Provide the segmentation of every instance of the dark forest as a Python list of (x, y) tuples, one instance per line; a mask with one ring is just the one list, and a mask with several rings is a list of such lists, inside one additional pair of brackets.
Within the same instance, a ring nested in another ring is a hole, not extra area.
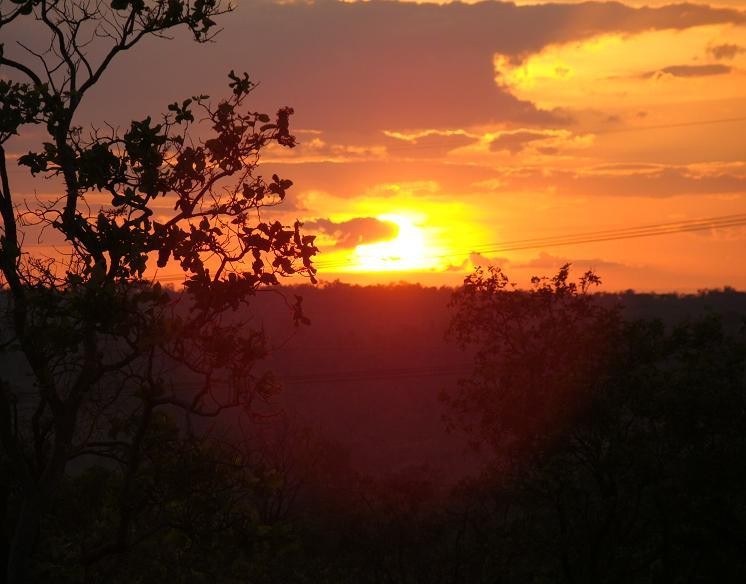
[[(258, 295), (252, 309), (255, 327), (266, 330), (271, 350), (257, 365), (259, 378), (271, 371), (273, 387), (241, 412), (232, 412), (188, 428), (183, 414), (166, 408), (150, 429), (127, 499), (120, 498), (125, 468), (115, 453), (74, 460), (44, 517), (34, 557), (34, 581), (178, 582), (699, 582), (740, 580), (744, 573), (744, 476), (740, 467), (746, 445), (744, 316), (746, 294), (725, 290), (684, 296), (624, 293), (586, 295), (568, 289), (573, 274), (565, 281), (545, 281), (534, 293), (492, 290), (491, 297), (464, 297), (465, 290), (407, 285), (364, 287), (341, 284), (285, 289), (285, 296), (301, 295), (311, 324), (295, 328), (286, 301), (276, 294)], [(3, 480), (6, 537), (12, 536), (20, 484), (6, 471)], [(122, 512), (132, 515), (125, 546), (106, 550), (95, 546), (115, 536)], [(23, 372), (11, 355), (4, 356), (3, 371)], [(510, 326), (491, 321), (489, 303), (501, 303), (492, 318), (510, 318)], [(19, 399), (16, 416), (31, 411)]]

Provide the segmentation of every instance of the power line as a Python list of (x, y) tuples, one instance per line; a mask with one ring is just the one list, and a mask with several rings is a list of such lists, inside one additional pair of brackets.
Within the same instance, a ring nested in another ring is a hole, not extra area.
[[(473, 364), (457, 364), (452, 366), (442, 367), (398, 368), (361, 370), (341, 371), (333, 373), (325, 373), (289, 376), (278, 375), (277, 380), (282, 386), (299, 385), (309, 385), (324, 383), (339, 383), (385, 381), (394, 381), (412, 379), (421, 379), (433, 377), (453, 377), (467, 375), (473, 371)], [(26, 415), (35, 407), (35, 398), (38, 397), (38, 392), (31, 390), (16, 390), (15, 394), (19, 400), (19, 410)], [(175, 380), (173, 384), (186, 390), (196, 390), (201, 389), (201, 384), (193, 380)], [(223, 381), (214, 381), (212, 385), (213, 389), (225, 389), (229, 385)]]
[[(672, 234), (741, 226), (746, 225), (746, 215), (743, 219), (719, 222), (712, 222), (683, 226), (676, 228), (642, 229), (637, 231), (599, 236), (579, 235), (553, 239), (537, 240), (527, 244), (511, 242), (480, 245), (468, 250), (438, 255), (423, 256), (423, 259), (444, 259), (464, 256), (473, 252), (480, 253), (498, 253), (554, 247), (611, 241)], [(337, 262), (321, 263), (316, 264), (319, 269), (325, 269), (352, 266), (349, 260), (341, 260)]]
[[(472, 253), (489, 254), (593, 243), (649, 237), (735, 227), (746, 225), (746, 213), (735, 214), (687, 220), (675, 222), (647, 224), (625, 228), (608, 229), (570, 234), (511, 240), (498, 243), (496, 242), (477, 245), (470, 248), (445, 254), (432, 254), (421, 257), (425, 259), (449, 259), (467, 256)], [(314, 262), (314, 266), (320, 270), (327, 270), (336, 268), (351, 267), (355, 265), (352, 256), (344, 260)], [(186, 278), (183, 274), (157, 276), (155, 280), (162, 282), (173, 282)]]
[[(641, 230), (634, 232), (607, 235), (593, 238), (580, 237), (559, 241), (552, 241), (544, 242), (544, 245), (569, 245), (581, 243), (588, 243), (627, 239), (671, 234), (739, 226), (746, 225), (746, 217), (738, 220), (733, 220), (718, 222), (710, 222), (691, 225), (686, 225), (676, 228), (664, 228), (653, 230)], [(499, 247), (488, 251), (494, 252), (501, 251), (511, 251), (536, 248), (535, 244), (508, 247)]]
[[(445, 254), (423, 256), (423, 259), (447, 259), (466, 256), (472, 253), (489, 254), (574, 245), (666, 235), (742, 226), (746, 225), (746, 213), (742, 213), (674, 222), (649, 224), (626, 228), (609, 229), (556, 236), (523, 239), (477, 245), (468, 249)], [(318, 269), (323, 270), (353, 266), (352, 257), (345, 260), (314, 263)], [(174, 281), (182, 279), (183, 275), (161, 276), (159, 281)]]
[[(627, 228), (602, 230), (548, 237), (516, 240), (475, 246), (469, 249), (446, 254), (423, 256), (423, 259), (444, 259), (463, 256), (474, 252), (481, 253), (496, 253), (600, 242), (656, 236), (741, 226), (746, 225), (746, 213), (696, 219), (669, 223), (650, 224)], [(325, 269), (352, 266), (349, 258), (344, 260), (325, 262), (318, 262), (314, 265), (320, 269)]]
[(473, 365), (455, 365), (450, 367), (383, 369), (363, 371), (343, 371), (332, 375), (326, 374), (317, 374), (301, 376), (277, 376), (281, 383), (290, 385), (316, 383), (327, 383), (361, 381), (377, 381), (460, 375), (468, 373)]
[(671, 129), (727, 123), (738, 123), (746, 121), (746, 117), (732, 117), (728, 118), (724, 118), (704, 120), (697, 120), (688, 122), (684, 122), (661, 124), (623, 128), (610, 128), (594, 130), (590, 130), (591, 133), (598, 134), (624, 133), (629, 132), (654, 130), (663, 129)]
[[(519, 245), (523, 244), (528, 245), (545, 243), (554, 240), (562, 240), (570, 237), (611, 236), (642, 231), (648, 231), (660, 229), (667, 229), (672, 227), (704, 226), (711, 226), (715, 223), (721, 222), (740, 221), (746, 219), (746, 213), (741, 213), (714, 217), (684, 220), (677, 222), (670, 222), (650, 224), (620, 228), (614, 228), (580, 233), (575, 236), (569, 235), (552, 236), (508, 241), (501, 245)], [(478, 247), (493, 247), (492, 245)]]
[[(390, 381), (419, 378), (454, 376), (465, 375), (473, 371), (473, 364), (466, 363), (447, 366), (433, 367), (384, 368), (363, 370), (337, 371), (338, 372), (287, 376), (277, 375), (277, 381), (283, 385), (291, 385), (325, 383), (336, 383), (374, 381)], [(185, 389), (197, 389), (201, 386), (196, 382), (185, 380), (177, 384)], [(213, 381), (213, 388), (218, 389), (225, 388), (229, 385), (223, 381)]]

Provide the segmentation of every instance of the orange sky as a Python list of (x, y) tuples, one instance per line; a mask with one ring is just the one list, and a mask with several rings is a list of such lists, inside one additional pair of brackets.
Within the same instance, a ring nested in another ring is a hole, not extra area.
[[(124, 56), (91, 99), (88, 122), (113, 119), (121, 123), (157, 112), (174, 99), (205, 92), (218, 97), (228, 69), (245, 70), (262, 84), (256, 91), (256, 109), (295, 108), (294, 126), (301, 145), (292, 152), (270, 152), (265, 156), (266, 174), (276, 171), (296, 182), (281, 217), (305, 220), (308, 231), (319, 233), (321, 278), (361, 282), (416, 281), (428, 284), (457, 284), (476, 263), (497, 263), (518, 280), (551, 272), (566, 260), (583, 269), (593, 267), (604, 277), (606, 289), (669, 290), (685, 291), (728, 285), (746, 289), (746, 225), (659, 236), (568, 245), (537, 244), (529, 249), (501, 251), (512, 242), (746, 213), (746, 13), (743, 2), (693, 3), (678, 6), (659, 0), (601, 4), (569, 2), (565, 4), (484, 2), (475, 4), (295, 2), (274, 3), (262, 0), (240, 3), (237, 12), (222, 19), (223, 31), (214, 44), (200, 47), (180, 37), (139, 47), (141, 57)], [(49, 185), (28, 182), (17, 170), (14, 174), (29, 194), (42, 194)], [(122, 96), (120, 79), (133, 80), (126, 98)]]

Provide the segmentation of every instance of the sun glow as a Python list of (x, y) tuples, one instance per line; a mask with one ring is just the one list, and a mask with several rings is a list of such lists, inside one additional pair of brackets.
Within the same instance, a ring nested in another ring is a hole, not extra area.
[(435, 267), (435, 261), (432, 257), (428, 257), (428, 247), (425, 232), (415, 222), (414, 217), (397, 214), (378, 215), (379, 219), (395, 223), (398, 227), (398, 234), (394, 239), (375, 243), (358, 245), (355, 249), (353, 257), (355, 271), (375, 272), (386, 271), (405, 271), (429, 269)]
[(516, 63), (504, 55), (496, 54), (493, 59), (497, 84), (506, 87), (518, 98), (531, 101), (544, 108), (594, 106), (600, 103), (614, 104), (620, 102), (628, 107), (649, 109), (656, 104), (669, 110), (673, 104), (715, 99), (742, 98), (744, 94), (744, 68), (746, 53), (736, 51), (730, 60), (717, 59), (707, 48), (716, 43), (740, 47), (743, 43), (743, 32), (740, 28), (711, 25), (682, 30), (665, 30), (649, 31), (633, 35), (608, 34), (585, 41), (548, 46), (544, 50)]

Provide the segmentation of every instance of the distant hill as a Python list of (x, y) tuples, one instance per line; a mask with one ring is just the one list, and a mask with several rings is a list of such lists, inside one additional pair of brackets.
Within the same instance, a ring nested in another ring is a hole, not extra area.
[[(444, 338), (451, 315), (448, 304), (454, 289), (422, 287), (418, 285), (356, 286), (337, 283), (323, 287), (304, 286), (284, 289), (287, 295), (302, 295), (304, 310), (312, 325), (294, 328), (287, 309), (274, 294), (259, 295), (255, 304), (256, 320), (265, 327), (278, 348), (265, 364), (284, 381), (284, 390), (278, 401), (278, 411), (324, 435), (337, 444), (356, 470), (378, 476), (417, 472), (439, 481), (455, 479), (474, 468), (476, 457), (461, 436), (447, 435), (442, 420), (443, 410), (437, 394), (454, 384), (470, 370), (470, 357)], [(694, 295), (624, 293), (599, 295), (600, 302), (621, 303), (628, 318), (658, 318), (669, 324), (715, 312), (735, 327), (746, 317), (746, 293), (727, 289), (702, 292)]]
[[(281, 394), (259, 408), (269, 415), (262, 423), (269, 428), (290, 425), (308, 430), (328, 444), (340, 462), (358, 473), (382, 478), (413, 474), (447, 485), (474, 469), (478, 458), (468, 447), (464, 436), (447, 434), (442, 419), (444, 411), (438, 393), (452, 387), (471, 370), (470, 356), (444, 338), (451, 316), (448, 304), (454, 289), (404, 284), (385, 286), (358, 286), (336, 283), (319, 287), (304, 286), (283, 288), (280, 292), (259, 293), (250, 309), (255, 327), (264, 327), (274, 348), (268, 359), (256, 367), (274, 372), (284, 386)], [(601, 302), (621, 303), (628, 318), (658, 318), (670, 324), (708, 314), (718, 314), (732, 326), (739, 326), (746, 315), (746, 293), (725, 288), (692, 295), (622, 293), (598, 295)], [(296, 294), (302, 296), (304, 310), (312, 324), (295, 328), (290, 307), (281, 295), (293, 301)], [(7, 355), (0, 354), (0, 366), (5, 371), (14, 371), (18, 383), (22, 374)]]

